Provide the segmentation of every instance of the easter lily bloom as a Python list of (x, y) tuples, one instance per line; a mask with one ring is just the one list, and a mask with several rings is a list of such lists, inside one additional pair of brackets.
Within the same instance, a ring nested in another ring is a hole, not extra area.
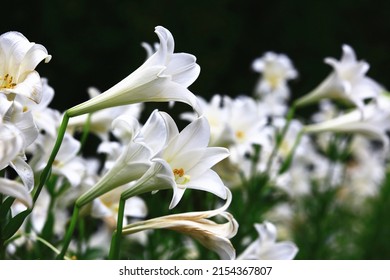
[(290, 260), (294, 258), (298, 251), (298, 249), (295, 244), (289, 241), (276, 242), (277, 234), (276, 227), (272, 223), (268, 222), (264, 222), (263, 224), (255, 224), (255, 227), (259, 235), (259, 238), (249, 245), (247, 248), (237, 259), (256, 260)]
[(42, 85), (40, 77), (37, 71), (35, 71), (36, 66), (42, 61), (46, 63), (50, 61), (51, 57), (47, 52), (44, 46), (30, 42), (28, 40), (25, 36), (18, 32), (8, 32), (0, 35), (0, 92), (9, 96), (12, 100), (14, 95), (19, 95), (27, 97), (37, 103), (41, 102), (41, 97)]
[(168, 131), (168, 138), (167, 145), (163, 148), (161, 152), (154, 157), (152, 166), (144, 176), (131, 188), (121, 195), (126, 198), (146, 192), (167, 189), (173, 189), (173, 197), (169, 208), (172, 209), (178, 204), (187, 188), (201, 190), (209, 192), (225, 200), (226, 196), (226, 187), (216, 172), (210, 169), (217, 163), (229, 156), (229, 152), (226, 148), (216, 147), (207, 147), (210, 137), (210, 129), (206, 118), (201, 117), (192, 122), (179, 133), (178, 129), (173, 119), (166, 113), (160, 112), (166, 123)]
[(174, 40), (172, 34), (166, 29), (160, 26), (156, 26), (155, 31), (160, 41), (158, 50), (150, 57), (136, 70), (127, 77), (103, 93), (87, 101), (72, 108), (67, 111), (69, 117), (72, 117), (111, 107), (122, 105), (144, 102), (161, 102), (176, 101), (183, 102), (192, 106), (200, 115), (201, 111), (196, 96), (187, 89), (196, 79), (200, 72), (200, 68), (196, 61), (195, 56), (185, 53), (174, 53)]
[[(227, 196), (226, 203), (221, 207), (217, 209), (208, 211), (191, 212), (164, 216), (144, 221), (136, 222), (123, 227), (122, 234), (126, 235), (149, 229), (168, 229), (183, 233), (188, 235), (200, 242), (204, 246), (218, 253), (221, 259), (235, 259), (235, 250), (229, 239), (236, 235), (238, 228), (238, 224), (231, 214), (225, 211), (231, 203), (232, 196), (229, 190), (226, 190)], [(208, 219), (219, 215), (226, 219), (226, 223), (220, 224)]]
[(309, 93), (296, 101), (296, 105), (300, 106), (314, 102), (324, 98), (337, 99), (341, 99), (352, 103), (362, 111), (364, 104), (364, 100), (370, 98), (376, 98), (384, 89), (376, 82), (365, 75), (369, 68), (369, 64), (364, 61), (357, 61), (356, 56), (352, 48), (347, 45), (343, 45), (343, 54), (340, 62), (333, 58), (326, 58), (324, 61), (335, 69), (319, 86)]
[(282, 54), (277, 54), (273, 52), (266, 52), (263, 56), (254, 60), (252, 64), (252, 69), (256, 72), (262, 73), (262, 75), (256, 87), (255, 91), (256, 95), (260, 96), (266, 94), (271, 93), (275, 94), (284, 99), (288, 98), (290, 91), (287, 85), (288, 80), (297, 78), (298, 74), (293, 65), (291, 61), (286, 55)]

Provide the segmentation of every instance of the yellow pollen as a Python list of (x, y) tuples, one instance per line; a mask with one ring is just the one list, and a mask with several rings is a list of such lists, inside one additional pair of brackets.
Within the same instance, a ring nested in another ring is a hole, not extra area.
[(189, 182), (190, 181), (190, 177), (189, 175), (185, 175), (184, 168), (176, 169), (177, 168), (173, 169), (173, 173), (175, 178), (176, 183), (180, 185), (183, 185)]
[(269, 75), (265, 75), (267, 76), (265, 77), (270, 86), (272, 90), (276, 90), (280, 84), (280, 77), (278, 75), (274, 74), (267, 74)]
[(7, 73), (4, 77), (0, 76), (0, 89), (11, 89), (15, 87), (16, 85), (17, 84), (13, 82), (13, 77), (8, 74)]
[(178, 177), (182, 177), (184, 175), (184, 171), (183, 168), (179, 168), (181, 169), (174, 169), (173, 172), (176, 178), (178, 175)]
[(236, 137), (240, 139), (244, 138), (245, 134), (243, 131), (240, 130), (236, 132)]

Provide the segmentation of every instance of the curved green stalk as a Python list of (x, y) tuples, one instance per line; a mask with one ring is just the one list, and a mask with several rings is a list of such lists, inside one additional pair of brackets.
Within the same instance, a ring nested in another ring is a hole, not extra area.
[(122, 233), (123, 223), (125, 204), (126, 200), (121, 197), (119, 203), (118, 215), (117, 220), (117, 228), (115, 232), (114, 231), (110, 249), (109, 258), (109, 259), (113, 260), (115, 259), (119, 259), (120, 255), (120, 249)]
[(71, 221), (65, 236), (62, 249), (60, 253), (57, 255), (57, 259), (63, 259), (65, 255), (71, 241), (75, 227), (76, 227), (78, 216), (79, 210), (79, 206), (76, 204), (75, 204), (72, 216)]
[(85, 146), (86, 141), (88, 137), (90, 131), (91, 121), (91, 117), (92, 113), (88, 114), (87, 119), (83, 127), (83, 132), (80, 141), (81, 144), (79, 152), (80, 153), (82, 152)]
[(61, 146), (66, 130), (69, 120), (69, 115), (65, 111), (62, 121), (61, 125), (59, 129), (57, 139), (54, 146), (46, 166), (43, 170), (40, 177), (40, 181), (38, 186), (34, 194), (33, 198), (33, 202), (35, 205), (36, 200), (37, 200), (42, 189), (49, 177), (51, 172), (52, 166), (52, 165), (59, 150)]

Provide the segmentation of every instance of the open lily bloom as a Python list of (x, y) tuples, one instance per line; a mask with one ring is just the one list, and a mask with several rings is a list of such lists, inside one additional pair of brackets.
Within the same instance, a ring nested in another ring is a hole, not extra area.
[(330, 132), (357, 133), (373, 138), (378, 139), (382, 141), (386, 151), (389, 147), (389, 140), (386, 131), (390, 128), (389, 124), (390, 114), (390, 97), (383, 94), (381, 94), (378, 98), (377, 102), (365, 105), (363, 112), (363, 120), (361, 117), (361, 112), (358, 110), (354, 110), (348, 113), (327, 121), (316, 124), (308, 125), (304, 127), (304, 131), (310, 133), (316, 133), (329, 131)]
[(287, 81), (291, 79), (295, 79), (298, 75), (291, 61), (286, 55), (282, 54), (277, 54), (273, 52), (267, 52), (261, 57), (254, 60), (252, 64), (252, 69), (257, 72), (261, 73), (262, 75), (256, 87), (255, 92), (258, 96), (261, 96), (268, 93), (277, 95), (280, 98), (285, 99), (289, 97), (290, 91), (287, 85)]
[(44, 46), (30, 42), (28, 40), (25, 36), (18, 32), (8, 32), (0, 35), (0, 92), (4, 93), (8, 95), (13, 94), (25, 96), (37, 103), (39, 103), (41, 99), (41, 94), (42, 86), (40, 76), (35, 70), (36, 66), (42, 61), (49, 62), (51, 58)]
[(160, 102), (177, 101), (186, 103), (192, 106), (200, 115), (201, 111), (196, 96), (187, 89), (196, 79), (200, 72), (200, 68), (196, 61), (195, 56), (185, 53), (174, 53), (174, 40), (172, 35), (168, 30), (160, 26), (156, 26), (155, 31), (159, 38), (160, 42), (158, 50), (137, 69), (127, 77), (103, 93), (87, 101), (72, 108), (67, 111), (70, 117), (76, 116), (115, 106), (144, 102)]
[(203, 116), (192, 122), (179, 133), (178, 129), (173, 119), (167, 113), (159, 112), (166, 122), (168, 131), (168, 139), (167, 144), (163, 150), (154, 158), (152, 168), (131, 188), (123, 194), (125, 198), (133, 196), (145, 192), (173, 188), (173, 197), (170, 205), (170, 209), (174, 207), (178, 204), (187, 188), (201, 190), (210, 192), (224, 200), (226, 197), (226, 187), (216, 172), (210, 169), (216, 164), (228, 156), (229, 152), (226, 148), (216, 147), (207, 147), (210, 137), (210, 129), (207, 121)]
[[(238, 228), (238, 224), (231, 214), (225, 211), (229, 206), (232, 200), (232, 196), (229, 190), (226, 190), (227, 195), (226, 203), (221, 207), (215, 210), (183, 213), (170, 215), (133, 223), (123, 227), (122, 234), (126, 235), (149, 229), (168, 229), (183, 233), (188, 235), (200, 242), (204, 246), (218, 253), (221, 259), (235, 259), (235, 250), (229, 239), (236, 235)], [(228, 221), (223, 224), (219, 224), (209, 219), (220, 215)]]
[(343, 54), (340, 62), (333, 58), (326, 58), (325, 62), (333, 67), (334, 71), (317, 87), (311, 92), (297, 100), (296, 103), (299, 106), (315, 102), (323, 98), (340, 99), (347, 101), (353, 104), (361, 110), (363, 110), (364, 100), (370, 98), (376, 98), (384, 89), (376, 82), (365, 75), (369, 68), (369, 64), (363, 61), (357, 61), (356, 56), (352, 48), (347, 45), (343, 45)]
[(259, 238), (249, 245), (245, 251), (236, 259), (246, 260), (290, 260), (294, 258), (298, 251), (298, 249), (294, 243), (288, 241), (276, 242), (277, 234), (276, 227), (272, 223), (268, 222), (264, 222), (263, 224), (255, 224), (255, 227), (259, 235)]

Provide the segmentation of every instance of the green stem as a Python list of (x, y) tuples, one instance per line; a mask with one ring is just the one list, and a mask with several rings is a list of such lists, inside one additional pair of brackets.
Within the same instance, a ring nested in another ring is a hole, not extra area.
[(73, 233), (77, 223), (79, 210), (79, 206), (76, 204), (75, 204), (71, 221), (65, 236), (62, 249), (60, 253), (57, 255), (57, 259), (64, 259), (64, 257), (71, 241)]
[(83, 254), (83, 245), (85, 238), (85, 223), (83, 219), (80, 219), (78, 223), (79, 237), (77, 241), (78, 241), (77, 245), (78, 245), (77, 251), (78, 249), (78, 254), (79, 256)]
[(278, 174), (281, 174), (288, 170), (288, 169), (290, 166), (292, 161), (295, 154), (295, 152), (299, 144), (304, 133), (304, 130), (301, 130), (298, 134), (291, 150), (287, 156), (284, 162), (280, 168)]
[(59, 129), (57, 139), (54, 146), (46, 166), (43, 170), (40, 177), (40, 181), (38, 186), (34, 194), (33, 198), (33, 202), (35, 205), (36, 200), (37, 200), (42, 189), (49, 177), (51, 171), (52, 165), (59, 150), (61, 146), (66, 130), (69, 119), (67, 112), (65, 112), (62, 121), (61, 125)]
[(113, 236), (112, 243), (110, 248), (109, 259), (113, 260), (115, 259), (119, 259), (120, 255), (120, 250), (122, 231), (124, 214), (125, 204), (126, 200), (121, 197), (119, 204), (118, 214), (117, 221), (117, 228)]
[(268, 174), (270, 171), (272, 164), (277, 153), (281, 145), (289, 127), (295, 112), (295, 104), (293, 104), (290, 108), (287, 114), (286, 118), (286, 122), (280, 134), (278, 134), (276, 139), (276, 143), (268, 160), (266, 168), (266, 173)]
[(80, 150), (79, 151), (79, 155), (82, 152), (85, 146), (86, 141), (88, 137), (90, 130), (91, 121), (91, 117), (92, 113), (88, 114), (87, 119), (84, 125), (83, 130), (83, 131), (80, 142), (81, 142)]

